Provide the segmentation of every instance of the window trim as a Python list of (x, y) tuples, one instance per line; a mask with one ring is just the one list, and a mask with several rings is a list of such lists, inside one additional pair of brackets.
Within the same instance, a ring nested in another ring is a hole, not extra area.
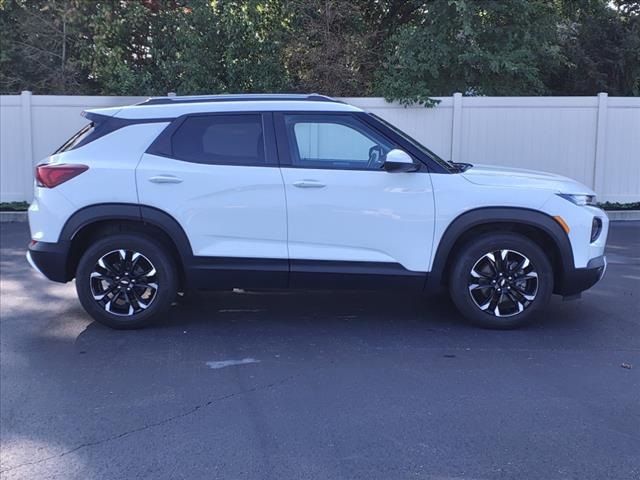
[[(273, 130), (273, 120), (270, 112), (258, 111), (248, 111), (236, 112), (231, 111), (227, 112), (213, 112), (191, 113), (179, 116), (165, 128), (151, 144), (147, 149), (145, 153), (168, 158), (178, 161), (198, 165), (212, 165), (246, 167), (278, 167), (278, 160), (276, 147)], [(187, 159), (176, 157), (173, 152), (172, 141), (174, 135), (186, 120), (193, 117), (214, 117), (259, 116), (261, 120), (265, 161), (263, 162), (245, 162), (241, 163), (225, 162), (194, 162)]]
[[(307, 117), (316, 116), (322, 117), (331, 116), (341, 116), (350, 118), (364, 127), (372, 130), (390, 143), (395, 148), (401, 148), (406, 150), (402, 144), (370, 122), (366, 121), (358, 112), (307, 111), (278, 111), (273, 113), (280, 164), (281, 167), (286, 168), (312, 169), (321, 170), (332, 170), (378, 172), (387, 173), (384, 169), (371, 169), (367, 167), (347, 166), (310, 166), (294, 164), (289, 142), (290, 137), (285, 120), (285, 115), (298, 115)], [(407, 151), (413, 159), (418, 161), (419, 169), (415, 172), (427, 172), (428, 168), (423, 160), (415, 155), (413, 151)]]

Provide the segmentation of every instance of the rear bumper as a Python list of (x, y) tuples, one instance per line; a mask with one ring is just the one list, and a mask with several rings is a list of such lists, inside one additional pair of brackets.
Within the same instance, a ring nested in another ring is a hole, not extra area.
[(65, 242), (54, 243), (42, 242), (33, 242), (28, 246), (27, 256), (27, 260), (33, 268), (50, 280), (58, 282), (65, 283), (71, 280), (68, 269), (69, 245)]
[(590, 288), (603, 278), (606, 271), (607, 263), (605, 256), (600, 256), (590, 260), (585, 268), (579, 268), (565, 273), (563, 280), (556, 290), (556, 293), (566, 296), (575, 295)]

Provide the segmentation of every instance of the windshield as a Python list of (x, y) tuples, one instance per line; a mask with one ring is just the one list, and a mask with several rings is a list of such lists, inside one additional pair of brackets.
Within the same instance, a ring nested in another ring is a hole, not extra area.
[(453, 172), (460, 170), (450, 162), (443, 159), (426, 147), (387, 121), (372, 113), (368, 113), (373, 117), (395, 132), (414, 147), (434, 160), (448, 170)]

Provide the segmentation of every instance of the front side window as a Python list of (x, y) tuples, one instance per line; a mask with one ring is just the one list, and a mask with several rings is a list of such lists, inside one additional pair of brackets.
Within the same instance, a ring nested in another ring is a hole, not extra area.
[(172, 155), (178, 159), (196, 163), (242, 165), (258, 165), (265, 164), (265, 153), (263, 129), (261, 115), (207, 115), (187, 117), (173, 135), (171, 141)]
[(284, 116), (286, 129), (288, 133), (292, 165), (311, 168), (356, 169), (369, 169), (374, 170), (381, 169), (385, 155), (394, 147), (389, 141), (358, 120), (350, 116), (323, 114), (288, 114)]

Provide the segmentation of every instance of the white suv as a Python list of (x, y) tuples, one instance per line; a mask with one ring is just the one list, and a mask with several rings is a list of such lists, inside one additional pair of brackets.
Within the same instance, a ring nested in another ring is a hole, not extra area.
[(446, 286), (461, 313), (479, 326), (510, 329), (527, 321), (556, 293), (569, 298), (590, 287), (602, 277), (606, 267), (604, 251), (608, 228), (607, 216), (594, 205), (594, 191), (568, 178), (531, 171), (447, 162), (384, 120), (347, 104), (319, 95), (226, 95), (220, 96), (152, 98), (135, 106), (89, 110), (84, 114), (90, 123), (36, 169), (35, 199), (28, 211), (32, 238), (28, 254), (29, 263), (51, 280), (66, 283), (75, 277), (78, 296), (86, 311), (99, 322), (119, 329), (144, 326), (170, 308), (177, 292), (193, 289), (316, 288), (399, 289), (419, 294)]

